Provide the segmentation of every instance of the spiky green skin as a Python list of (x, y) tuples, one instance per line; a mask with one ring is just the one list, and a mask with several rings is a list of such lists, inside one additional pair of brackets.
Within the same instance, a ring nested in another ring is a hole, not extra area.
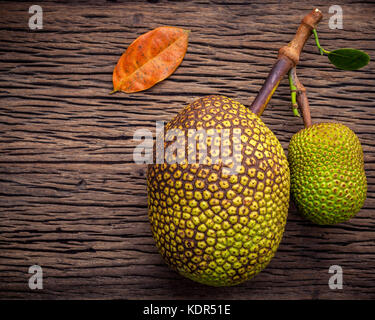
[(288, 159), (291, 173), (291, 195), (300, 213), (305, 217), (315, 223), (323, 225), (330, 225), (340, 223), (351, 219), (362, 207), (366, 197), (367, 183), (364, 169), (363, 152), (359, 139), (351, 129), (339, 123), (320, 123), (300, 131), (293, 136), (289, 145)]

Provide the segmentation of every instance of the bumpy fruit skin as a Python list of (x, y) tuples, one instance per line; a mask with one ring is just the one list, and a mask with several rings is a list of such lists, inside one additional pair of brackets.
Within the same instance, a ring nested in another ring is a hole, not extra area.
[[(214, 286), (226, 286), (235, 285), (251, 278), (265, 268), (275, 254), (282, 237), (288, 212), (290, 179), (288, 163), (283, 148), (275, 136), (255, 114), (238, 102), (223, 96), (209, 96), (200, 99), (186, 107), (170, 122), (166, 125), (165, 132), (175, 128), (184, 129), (215, 129), (219, 131), (225, 128), (236, 130), (241, 129), (241, 163), (238, 173), (229, 175), (223, 168), (223, 161), (216, 164), (210, 163), (210, 145), (221, 142), (207, 139), (207, 164), (189, 164), (185, 161), (179, 164), (154, 164), (148, 166), (148, 207), (153, 236), (161, 254), (170, 267), (188, 278), (201, 283)], [(165, 142), (165, 150), (171, 142)]]
[(359, 140), (355, 133), (347, 127), (338, 123), (320, 123), (300, 131), (292, 137), (289, 147), (288, 157), (291, 174), (291, 195), (300, 213), (308, 219), (317, 224), (330, 225), (346, 221), (355, 216), (362, 206), (366, 197), (367, 183), (364, 168), (363, 151)]

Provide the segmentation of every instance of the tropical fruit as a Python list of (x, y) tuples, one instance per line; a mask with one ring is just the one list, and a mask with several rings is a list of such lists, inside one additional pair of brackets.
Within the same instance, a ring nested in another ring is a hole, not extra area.
[[(265, 268), (275, 254), (283, 234), (289, 206), (289, 185), (290, 181), (288, 163), (282, 147), (275, 135), (266, 126), (259, 117), (241, 104), (225, 96), (209, 96), (200, 99), (184, 108), (175, 118), (166, 125), (163, 146), (166, 151), (174, 142), (168, 134), (178, 129), (183, 132), (182, 138), (187, 140), (185, 152), (179, 152), (187, 157), (194, 149), (195, 142), (187, 139), (191, 134), (190, 129), (203, 130), (207, 133), (206, 140), (198, 142), (199, 152), (207, 145), (205, 160), (200, 163), (192, 163), (182, 157), (178, 158), (177, 151), (174, 159), (157, 164), (149, 164), (147, 173), (148, 189), (148, 210), (153, 236), (160, 253), (169, 266), (184, 276), (200, 283), (216, 286), (224, 286), (235, 285), (251, 278)], [(232, 156), (236, 149), (239, 153), (235, 172), (231, 170), (235, 167), (234, 162), (230, 163), (221, 157), (217, 160), (214, 146), (228, 145)], [(226, 128), (230, 131), (228, 138), (222, 135)], [(220, 135), (213, 138), (209, 135), (216, 130)]]
[(346, 221), (355, 216), (362, 206), (366, 197), (367, 185), (364, 168), (363, 151), (359, 140), (355, 133), (347, 127), (338, 123), (320, 123), (301, 130), (292, 137), (289, 147), (288, 157), (291, 175), (291, 195), (300, 213), (305, 217), (315, 223), (325, 225), (330, 225)]

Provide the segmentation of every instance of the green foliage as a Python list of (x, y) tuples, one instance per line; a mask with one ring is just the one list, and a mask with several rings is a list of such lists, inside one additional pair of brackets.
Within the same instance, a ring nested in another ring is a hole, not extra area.
[(313, 28), (313, 32), (315, 39), (315, 41), (321, 55), (327, 54), (330, 61), (334, 66), (340, 69), (347, 70), (357, 70), (365, 66), (369, 63), (370, 59), (369, 55), (365, 52), (360, 50), (349, 48), (344, 48), (331, 51), (328, 51), (322, 48), (319, 42), (317, 31)]
[(328, 57), (331, 63), (335, 66), (340, 69), (347, 70), (357, 70), (365, 66), (369, 63), (370, 59), (369, 55), (362, 51), (350, 48), (342, 48), (344, 49), (339, 49), (329, 52)]

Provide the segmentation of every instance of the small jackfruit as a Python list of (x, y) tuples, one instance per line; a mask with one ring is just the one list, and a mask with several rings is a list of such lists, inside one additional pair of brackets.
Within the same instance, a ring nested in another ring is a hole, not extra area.
[(343, 124), (335, 123), (320, 123), (301, 130), (292, 137), (289, 145), (288, 158), (291, 175), (291, 196), (295, 203), (299, 212), (308, 219), (317, 224), (328, 225), (340, 223), (348, 220), (355, 216), (361, 208), (366, 198), (367, 184), (364, 166), (363, 151), (359, 140), (355, 133)]
[[(266, 267), (276, 252), (284, 231), (289, 205), (289, 168), (283, 148), (276, 137), (260, 118), (243, 105), (229, 98), (222, 96), (209, 96), (200, 99), (186, 107), (172, 120), (165, 126), (165, 136), (164, 149), (168, 150), (174, 142), (167, 137), (175, 129), (181, 129), (187, 139), (189, 135), (189, 129), (202, 130), (208, 134), (216, 130), (220, 133), (227, 128), (231, 132), (228, 139), (208, 136), (196, 145), (203, 151), (207, 144), (207, 161), (192, 163), (176, 154), (176, 158), (161, 164), (149, 164), (147, 173), (148, 189), (148, 213), (152, 231), (158, 250), (169, 266), (185, 277), (204, 284), (215, 286), (228, 286), (238, 284), (253, 277)], [(216, 147), (226, 143), (231, 151), (239, 145), (239, 166), (237, 172), (227, 172), (227, 165), (221, 157), (217, 158)], [(187, 157), (193, 152), (196, 142), (189, 139), (185, 151), (179, 152)], [(235, 144), (235, 132), (239, 134), (239, 144)]]

